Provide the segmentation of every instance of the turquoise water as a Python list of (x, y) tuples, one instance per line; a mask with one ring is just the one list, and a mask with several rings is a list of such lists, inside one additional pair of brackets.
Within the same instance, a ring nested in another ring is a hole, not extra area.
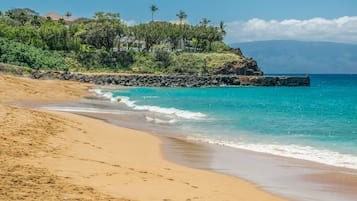
[[(353, 168), (357, 169), (357, 75), (311, 75), (311, 87), (253, 87), (223, 88), (126, 88), (97, 90), (98, 94), (109, 98), (122, 109), (135, 111), (145, 117), (145, 121), (154, 124), (165, 124), (167, 129), (187, 134), (190, 139), (197, 140), (239, 148), (314, 161), (331, 165)], [(113, 101), (120, 97), (120, 102)]]

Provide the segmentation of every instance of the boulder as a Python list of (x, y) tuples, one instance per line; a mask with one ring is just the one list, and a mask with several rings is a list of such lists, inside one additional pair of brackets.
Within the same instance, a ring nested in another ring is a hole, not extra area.
[(227, 62), (224, 66), (217, 69), (214, 73), (214, 74), (221, 75), (239, 75), (258, 76), (263, 76), (263, 73), (259, 68), (256, 61), (252, 59), (246, 59), (242, 61), (237, 61)]

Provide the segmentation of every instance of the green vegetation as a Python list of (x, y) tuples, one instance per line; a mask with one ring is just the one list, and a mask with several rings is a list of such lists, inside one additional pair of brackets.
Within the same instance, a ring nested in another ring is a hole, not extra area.
[(239, 61), (242, 59), (240, 56), (230, 53), (177, 53), (161, 51), (156, 51), (155, 54), (143, 54), (134, 59), (137, 61), (132, 65), (132, 71), (138, 73), (163, 73), (186, 74), (196, 74), (209, 73), (213, 72), (216, 67), (219, 67), (226, 63), (230, 61)]
[(26, 66), (36, 70), (43, 69), (49, 69), (79, 71), (92, 71), (150, 73), (203, 73), (210, 72), (216, 67), (220, 66), (229, 61), (242, 59), (238, 56), (229, 52), (229, 48), (222, 42), (225, 33), (223, 21), (218, 26), (210, 25), (210, 21), (205, 18), (197, 25), (190, 25), (183, 23), (188, 14), (181, 10), (176, 14), (179, 20), (175, 23), (160, 21), (154, 21), (154, 13), (160, 10), (153, 4), (150, 8), (152, 15), (152, 22), (130, 26), (123, 23), (118, 13), (111, 13), (97, 12), (92, 19), (81, 18), (74, 20), (68, 20), (72, 15), (71, 11), (66, 12), (64, 17), (56, 21), (49, 17), (45, 18), (40, 16), (37, 12), (30, 9), (14, 9), (4, 12), (0, 12), (0, 62)]
[(49, 51), (40, 49), (33, 46), (21, 43), (8, 40), (9, 39), (0, 38), (0, 62), (17, 65), (22, 66), (29, 67), (36, 70), (41, 69), (67, 70), (63, 57), (54, 52)]

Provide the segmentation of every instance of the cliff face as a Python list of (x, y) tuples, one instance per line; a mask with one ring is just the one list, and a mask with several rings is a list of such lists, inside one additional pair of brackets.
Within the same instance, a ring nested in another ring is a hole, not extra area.
[(219, 75), (238, 75), (257, 76), (263, 76), (263, 73), (259, 68), (256, 61), (252, 59), (247, 59), (239, 62), (237, 61), (227, 62), (224, 66), (217, 69), (214, 73), (214, 74)]
[(245, 59), (240, 61), (236, 61), (228, 62), (223, 66), (218, 68), (217, 69), (213, 74), (218, 75), (237, 75), (256, 76), (263, 76), (263, 73), (259, 68), (256, 61), (254, 59), (250, 58), (245, 58), (240, 49), (236, 48), (231, 50), (232, 52), (241, 57)]

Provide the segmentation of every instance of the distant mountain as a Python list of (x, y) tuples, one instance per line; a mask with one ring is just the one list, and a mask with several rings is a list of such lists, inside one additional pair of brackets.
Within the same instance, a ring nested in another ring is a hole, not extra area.
[(323, 42), (310, 42), (292, 41), (286, 40), (288, 41), (263, 41), (239, 43), (232, 44), (231, 47), (240, 48), (246, 57), (253, 57), (258, 62), (258, 66), (266, 73), (294, 73), (298, 74), (315, 73), (328, 73), (357, 74), (357, 45), (339, 43)]

